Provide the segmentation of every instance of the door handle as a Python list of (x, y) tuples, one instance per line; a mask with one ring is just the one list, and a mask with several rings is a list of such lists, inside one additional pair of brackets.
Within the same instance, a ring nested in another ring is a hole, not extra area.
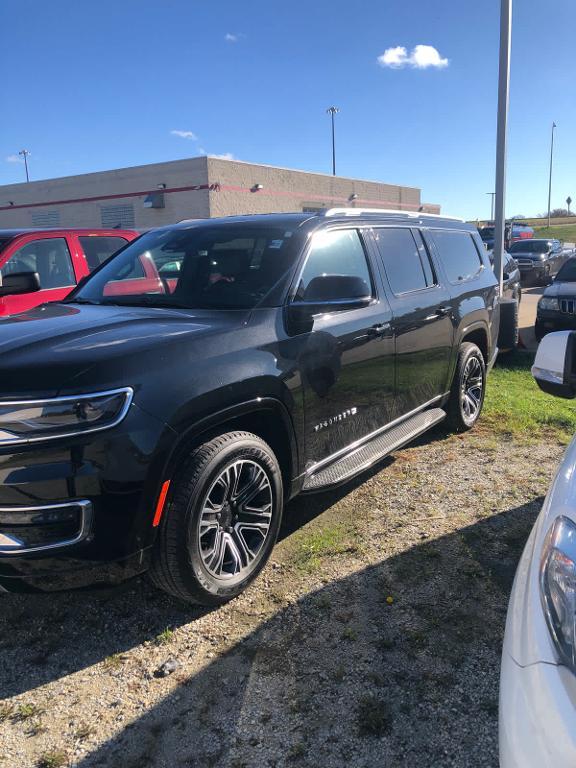
[(383, 337), (389, 333), (391, 329), (391, 325), (388, 321), (384, 323), (374, 325), (368, 329), (368, 335), (372, 337)]
[(451, 306), (447, 305), (442, 305), (436, 309), (433, 313), (425, 317), (425, 321), (431, 321), (439, 319), (441, 317), (446, 316), (451, 314), (452, 310)]

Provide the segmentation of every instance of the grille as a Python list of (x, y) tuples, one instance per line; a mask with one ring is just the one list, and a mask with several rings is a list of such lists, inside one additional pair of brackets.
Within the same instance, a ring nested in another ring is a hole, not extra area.
[(559, 303), (560, 303), (560, 311), (563, 313), (572, 315), (576, 314), (576, 299), (571, 298), (569, 299), (561, 299)]

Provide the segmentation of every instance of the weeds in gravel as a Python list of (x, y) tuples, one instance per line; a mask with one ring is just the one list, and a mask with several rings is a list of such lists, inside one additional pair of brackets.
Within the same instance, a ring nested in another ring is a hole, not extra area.
[(33, 703), (23, 704), (17, 706), (10, 718), (15, 722), (24, 722), (34, 717), (37, 717), (44, 713), (45, 710)]
[(375, 696), (366, 696), (361, 699), (357, 708), (357, 722), (358, 730), (361, 735), (376, 736), (381, 736), (386, 734), (391, 728), (393, 720), (393, 713), (388, 703)]
[(488, 380), (485, 404), (482, 418), (479, 424), (490, 428), (492, 434), (509, 434), (529, 442), (539, 441), (546, 436), (556, 438), (562, 443), (568, 443), (576, 430), (576, 407), (572, 401), (553, 397), (544, 393), (539, 389), (530, 372), (533, 361), (533, 354), (523, 351), (518, 351), (497, 362)]
[(74, 733), (74, 738), (79, 741), (83, 741), (96, 734), (96, 730), (94, 727), (89, 725), (85, 723), (81, 723), (76, 729)]
[(68, 758), (65, 752), (58, 750), (51, 750), (41, 755), (37, 763), (37, 768), (61, 768), (68, 764)]
[(348, 553), (356, 553), (359, 549), (359, 544), (354, 541), (355, 533), (351, 528), (343, 524), (337, 524), (324, 527), (318, 530), (302, 531), (294, 537), (294, 545), (293, 562), (296, 568), (308, 572), (316, 571), (320, 567), (323, 558)]
[(161, 633), (156, 636), (155, 641), (156, 645), (165, 645), (170, 643), (174, 638), (174, 632), (171, 628), (167, 627)]
[(124, 660), (124, 655), (117, 653), (115, 653), (105, 658), (103, 663), (105, 668), (110, 670), (114, 669), (118, 669), (122, 664)]
[(14, 713), (14, 706), (9, 703), (2, 703), (0, 706), (0, 723), (10, 719)]

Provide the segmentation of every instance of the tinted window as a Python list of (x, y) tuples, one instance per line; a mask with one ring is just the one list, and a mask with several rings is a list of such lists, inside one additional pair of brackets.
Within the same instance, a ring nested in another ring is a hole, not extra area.
[(576, 258), (569, 258), (559, 270), (555, 279), (556, 282), (576, 282)]
[(527, 240), (529, 239), (517, 242), (512, 244), (509, 250), (512, 254), (521, 252), (526, 253), (547, 253), (550, 248), (550, 244), (546, 241)]
[(2, 276), (23, 272), (38, 272), (42, 289), (49, 289), (72, 286), (76, 282), (68, 247), (65, 238), (47, 238), (30, 242), (16, 251), (2, 269)]
[(268, 225), (222, 225), (214, 224), (151, 231), (128, 245), (91, 277), (78, 293), (79, 297), (101, 302), (119, 304), (123, 303), (222, 309), (247, 309), (257, 306), (279, 306), (290, 281), (301, 244), (296, 244), (297, 236), (292, 230)]
[(391, 289), (397, 295), (426, 288), (434, 282), (432, 276), (427, 254), (421, 243), (422, 252), (429, 276), (427, 279), (421, 256), (421, 252), (417, 246), (411, 231), (406, 228), (383, 228), (374, 230), (375, 236)]
[[(321, 276), (352, 276), (357, 277), (364, 281), (366, 288), (364, 295), (368, 296), (372, 294), (370, 275), (365, 253), (358, 232), (354, 230), (333, 230), (320, 232), (314, 235), (308, 257), (297, 287), (296, 298), (305, 300), (311, 281)], [(331, 296), (325, 295), (324, 300), (330, 300)], [(339, 295), (331, 298), (341, 298)]]
[(469, 233), (450, 230), (435, 230), (432, 234), (437, 247), (448, 278), (451, 283), (455, 283), (472, 278), (479, 273), (482, 266), (480, 256), (472, 237)]
[(107, 260), (127, 242), (124, 238), (108, 236), (80, 236), (79, 240), (86, 257), (88, 265), (90, 271), (92, 271)]

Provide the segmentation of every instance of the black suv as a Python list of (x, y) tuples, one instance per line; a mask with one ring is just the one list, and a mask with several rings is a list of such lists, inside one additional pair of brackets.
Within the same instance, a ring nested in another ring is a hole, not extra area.
[(236, 596), (260, 572), (276, 541), (285, 501), (302, 491), (318, 491), (343, 482), (447, 417), (453, 429), (467, 430), (476, 422), (483, 404), (486, 372), (497, 354), (498, 288), (487, 254), (475, 228), (458, 220), (422, 214), (335, 209), (317, 214), (280, 214), (191, 221), (145, 233), (94, 272), (68, 299), (0, 320), (1, 383), (0, 412), (0, 585), (9, 590), (50, 590), (116, 582), (148, 570), (157, 585), (179, 598), (214, 605)]

